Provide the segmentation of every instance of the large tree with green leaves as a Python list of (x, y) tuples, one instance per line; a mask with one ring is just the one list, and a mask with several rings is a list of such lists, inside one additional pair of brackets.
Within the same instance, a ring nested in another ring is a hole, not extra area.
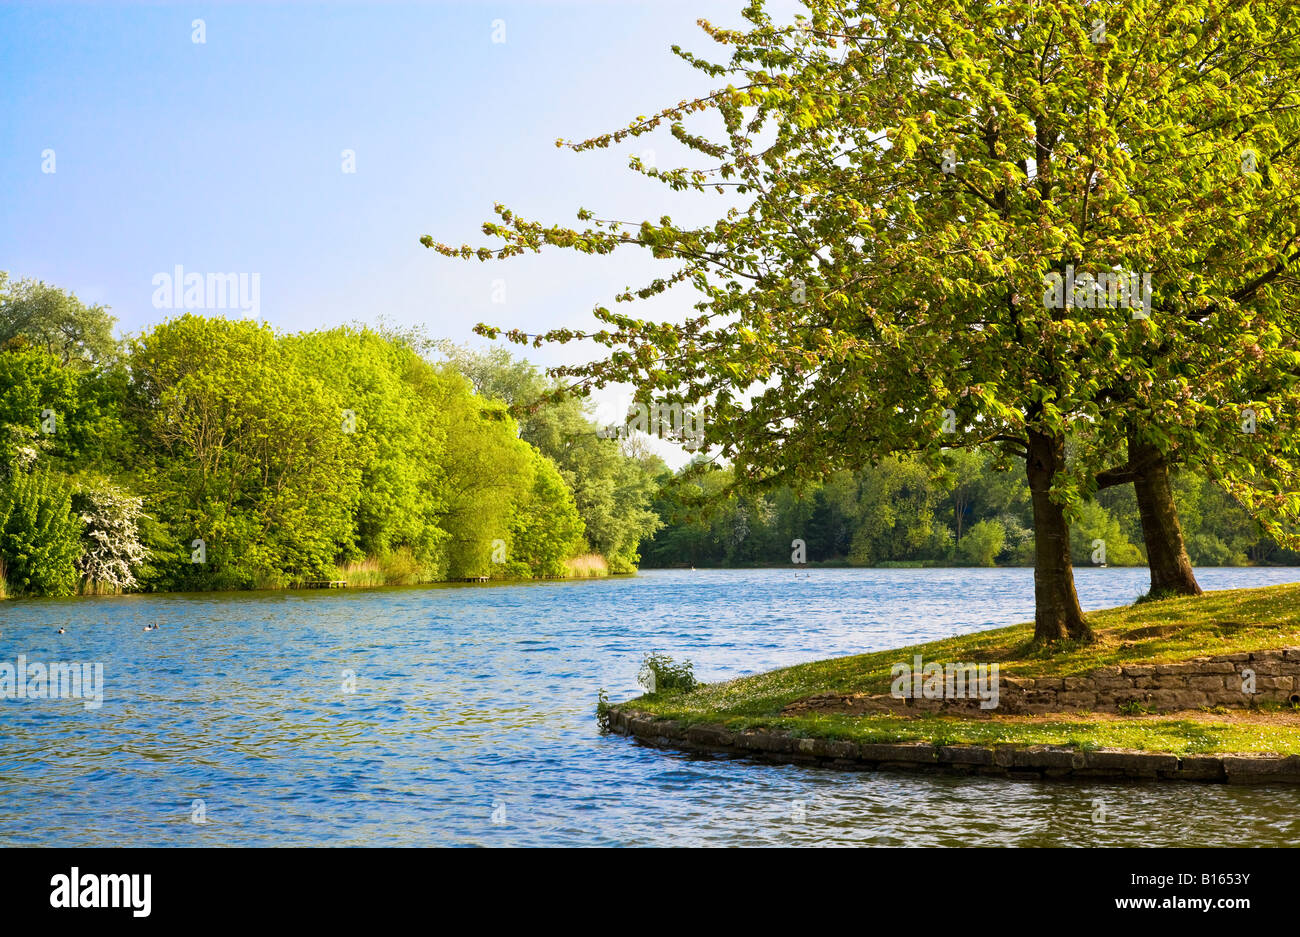
[(615, 439), (601, 437), (584, 398), (564, 393), (562, 385), (546, 379), (531, 362), (516, 358), (499, 346), (479, 353), (444, 341), (438, 346), (451, 365), (469, 380), (479, 395), (505, 401), (519, 422), (520, 437), (554, 462), (564, 482), (572, 490), (589, 548), (602, 554), (613, 572), (629, 572), (635, 569), (640, 542), (654, 534), (660, 523), (650, 505), (662, 463), (657, 457), (633, 451), (635, 447)]
[(87, 366), (108, 361), (116, 354), (118, 346), (112, 334), (114, 319), (102, 305), (86, 306), (74, 295), (62, 289), (32, 279), (10, 280), (7, 273), (0, 271), (0, 346), (19, 337), (57, 357), (63, 365)]
[(205, 318), (187, 314), (161, 325), (132, 342), (129, 359), (132, 378), (130, 411), (141, 446), (135, 479), (164, 526), (165, 543), (153, 544), (167, 586), (239, 587), (327, 576), (336, 558), (351, 551), (355, 534), (352, 523), (360, 480), (359, 460), (350, 455), (357, 437), (344, 431), (338, 396), (299, 364), (302, 359), (278, 343), (270, 327), (249, 321)]
[(338, 427), (349, 436), (349, 459), (358, 466), (360, 475), (353, 523), (356, 530), (355, 552), (361, 556), (378, 556), (406, 546), (418, 561), (433, 569), (443, 565), (447, 532), (439, 525), (448, 497), (448, 481), (444, 466), (448, 431), (443, 412), (434, 405), (430, 387), (443, 381), (407, 342), (385, 338), (368, 328), (343, 328), (285, 336), (281, 342), (304, 371), (320, 377), (336, 399)]
[[(1206, 468), (1277, 526), (1297, 511), (1294, 446), (1281, 432), (1242, 434), (1243, 406), (1274, 422), (1296, 402), (1296, 308), (1290, 297), (1297, 254), (1295, 145), (1300, 39), (1285, 2), (1029, 2), (804, 0), (809, 14), (779, 25), (757, 0), (744, 8), (747, 30), (703, 29), (732, 53), (720, 64), (674, 49), (724, 88), (572, 146), (575, 151), (607, 147), (663, 127), (712, 166), (658, 170), (633, 159), (633, 168), (678, 190), (722, 193), (728, 200), (714, 224), (683, 227), (666, 217), (634, 224), (580, 210), (581, 229), (541, 225), (502, 207), (483, 231), (504, 243), (480, 248), (423, 241), (445, 255), (487, 260), (555, 246), (598, 255), (633, 245), (675, 264), (672, 272), (617, 300), (647, 299), (683, 282), (700, 292), (695, 315), (680, 321), (648, 321), (598, 306), (599, 331), (508, 332), (517, 342), (592, 340), (610, 349), (604, 359), (557, 370), (581, 389), (628, 381), (643, 400), (662, 398), (709, 408), (706, 442), (734, 463), (740, 484), (759, 485), (815, 477), (908, 451), (935, 465), (953, 448), (984, 448), (1025, 463), (1034, 515), (1036, 639), (1091, 638), (1072, 583), (1069, 521), (1099, 488), (1132, 482), (1154, 468), (1141, 449)], [(723, 133), (710, 137), (685, 125), (696, 111), (717, 114)]]

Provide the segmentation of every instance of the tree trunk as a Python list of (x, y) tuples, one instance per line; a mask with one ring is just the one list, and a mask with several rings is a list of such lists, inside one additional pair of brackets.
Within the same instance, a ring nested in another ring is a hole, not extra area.
[(1141, 470), (1134, 483), (1148, 559), (1151, 582), (1149, 594), (1154, 597), (1165, 595), (1200, 595), (1203, 591), (1196, 580), (1191, 562), (1186, 551), (1179, 519), (1173, 498), (1167, 462), (1154, 448), (1129, 439), (1130, 463), (1135, 466), (1150, 466)]
[(1060, 438), (1032, 431), (1028, 435), (1029, 449), (1026, 464), (1034, 517), (1035, 551), (1035, 643), (1045, 644), (1067, 639), (1090, 641), (1095, 637), (1080, 608), (1073, 578), (1068, 526), (1063, 507), (1051, 500), (1050, 492), (1054, 478), (1064, 465), (1064, 441)]

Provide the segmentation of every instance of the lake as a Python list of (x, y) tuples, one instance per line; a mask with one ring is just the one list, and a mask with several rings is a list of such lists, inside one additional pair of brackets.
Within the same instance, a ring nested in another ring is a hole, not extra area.
[[(104, 699), (99, 709), (71, 699), (0, 700), (0, 845), (297, 845), (1290, 845), (1300, 839), (1300, 791), (1149, 783), (1036, 782), (779, 766), (656, 751), (621, 737), (599, 735), (593, 713), (599, 687), (615, 702), (635, 695), (640, 657), (653, 650), (691, 659), (701, 680), (714, 681), (817, 658), (870, 651), (1025, 621), (1033, 615), (1031, 569), (647, 571), (636, 577), (575, 582), (325, 591), (150, 595), (0, 603), (0, 661), (103, 663)], [(1080, 600), (1090, 609), (1129, 603), (1148, 585), (1145, 568), (1078, 569)], [(1300, 569), (1198, 569), (1203, 587), (1217, 589), (1300, 581)]]

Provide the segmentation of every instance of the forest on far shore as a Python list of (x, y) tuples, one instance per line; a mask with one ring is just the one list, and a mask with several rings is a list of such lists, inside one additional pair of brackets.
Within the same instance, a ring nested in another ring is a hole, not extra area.
[(0, 275), (0, 596), (286, 587), (303, 581), (342, 580), (351, 585), (391, 585), (485, 577), (504, 579), (576, 577), (634, 571), (640, 542), (659, 525), (649, 506), (664, 462), (629, 443), (600, 438), (582, 399), (565, 398), (528, 410), (554, 386), (530, 364), (497, 350), (477, 353), (412, 332), (365, 324), (286, 334), (249, 319), (181, 315), (119, 341), (105, 307), (85, 305), (57, 286)]
[[(806, 562), (867, 566), (894, 565), (1033, 565), (1032, 507), (1025, 472), (998, 468), (990, 455), (956, 450), (949, 454), (951, 469), (940, 476), (908, 457), (893, 457), (860, 471), (839, 471), (824, 483), (810, 485), (801, 495), (788, 486), (761, 495), (723, 496), (733, 480), (727, 467), (701, 472), (701, 465), (664, 478), (654, 506), (665, 525), (641, 549), (643, 567), (790, 565), (797, 540), (803, 540)], [(1280, 547), (1225, 491), (1202, 475), (1184, 469), (1173, 476), (1174, 493), (1191, 561), (1197, 566), (1300, 565), (1300, 553)], [(1141, 565), (1146, 562), (1139, 514), (1132, 486), (1119, 486), (1098, 492), (1095, 500), (1083, 503), (1070, 530), (1072, 558), (1078, 565)]]
[[(606, 439), (590, 415), (590, 403), (499, 347), (477, 352), (409, 330), (363, 325), (287, 334), (250, 320), (182, 315), (126, 339), (114, 338), (108, 313), (50, 285), (0, 276), (0, 595), (57, 595), (131, 591), (278, 588), (312, 580), (342, 580), (352, 585), (396, 585), (470, 578), (517, 579), (604, 575), (647, 567), (784, 565), (797, 562), (861, 565), (1032, 565), (1032, 510), (1026, 478), (976, 451), (951, 449), (939, 474), (902, 455), (795, 489), (731, 494), (732, 470), (701, 457), (673, 473), (638, 434)], [(1196, 565), (1298, 564), (1300, 554), (1280, 548), (1231, 497), (1203, 476), (1184, 469), (1173, 476), (1189, 556)], [(1073, 559), (1078, 564), (1136, 565), (1145, 562), (1133, 487), (1118, 485), (1079, 505), (1070, 530)]]

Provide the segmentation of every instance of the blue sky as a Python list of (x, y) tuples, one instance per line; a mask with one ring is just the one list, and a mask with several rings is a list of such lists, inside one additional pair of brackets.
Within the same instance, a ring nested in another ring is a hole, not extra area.
[[(424, 233), (449, 243), (484, 243), (479, 228), (498, 200), (533, 219), (571, 224), (580, 205), (607, 217), (701, 219), (718, 211), (627, 170), (627, 155), (653, 148), (659, 165), (681, 165), (682, 153), (665, 134), (582, 155), (555, 148), (554, 141), (612, 130), (659, 107), (711, 89), (714, 83), (670, 53), (673, 42), (710, 56), (721, 52), (694, 23), (699, 17), (736, 25), (742, 0), (624, 0), (508, 3), (463, 1), (416, 4), (17, 4), (0, 6), (0, 77), (5, 113), (0, 125), (0, 177), (3, 181), (0, 270), (46, 280), (111, 308), (123, 333), (136, 332), (174, 314), (153, 306), (153, 276), (181, 264), (188, 273), (260, 273), (260, 316), (280, 330), (295, 330), (384, 317), (399, 324), (422, 324), (432, 336), (483, 344), (469, 330), (480, 321), (530, 330), (591, 324), (591, 306), (662, 272), (661, 264), (634, 253), (608, 258), (552, 253), (487, 264), (446, 259), (418, 244)], [(538, 364), (549, 365), (582, 353), (572, 346), (527, 353)], [(657, 307), (665, 316), (687, 307), (685, 292)], [(354, 150), (356, 173), (343, 173), (343, 150)], [(505, 303), (493, 303), (493, 280), (505, 280)], [(193, 20), (204, 20), (205, 43), (193, 42)], [(55, 173), (42, 172), (47, 148), (55, 152)], [(496, 20), (504, 21), (505, 42), (492, 42)]]

